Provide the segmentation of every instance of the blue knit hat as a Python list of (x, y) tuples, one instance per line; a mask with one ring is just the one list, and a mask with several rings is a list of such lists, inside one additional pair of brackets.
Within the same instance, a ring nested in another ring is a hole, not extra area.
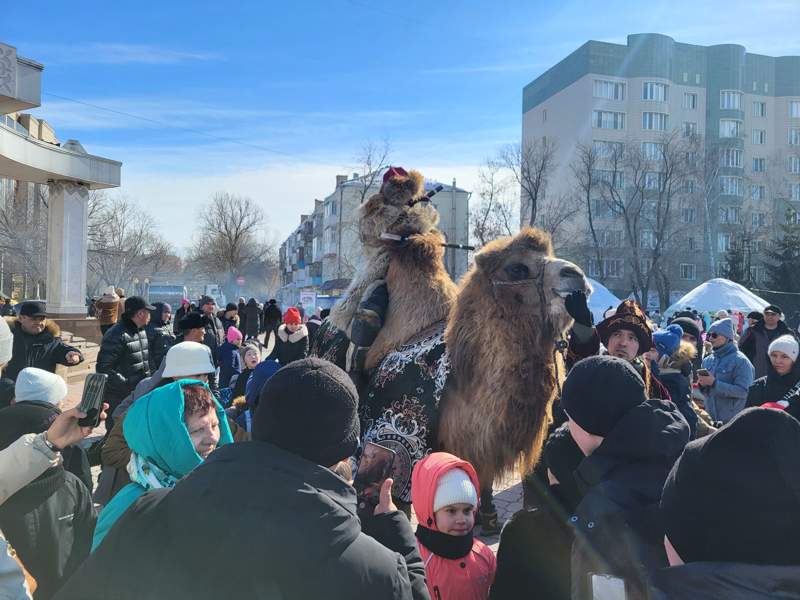
[(666, 329), (655, 332), (652, 337), (654, 346), (661, 356), (670, 356), (676, 352), (679, 346), (683, 334), (683, 330), (681, 326), (677, 324), (670, 324)]
[(732, 342), (735, 338), (735, 330), (733, 322), (730, 318), (726, 318), (713, 322), (709, 329), (709, 334), (716, 333), (725, 337)]

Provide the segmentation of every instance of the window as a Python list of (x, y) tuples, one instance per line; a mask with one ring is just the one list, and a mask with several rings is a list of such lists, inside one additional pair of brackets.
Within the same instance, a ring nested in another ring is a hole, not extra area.
[(655, 232), (651, 230), (642, 230), (640, 233), (640, 241), (639, 248), (652, 249), (656, 246), (656, 239)]
[(787, 160), (787, 168), (790, 173), (796, 174), (800, 174), (800, 156), (790, 156)]
[(683, 193), (688, 194), (693, 194), (695, 191), (695, 181), (691, 179), (688, 179), (683, 182)]
[(767, 117), (766, 110), (766, 102), (754, 101), (752, 104), (752, 116), (757, 117)]
[(624, 188), (624, 175), (622, 171), (605, 170), (599, 169), (595, 171), (595, 179), (599, 182), (604, 183), (618, 189)]
[(666, 131), (668, 126), (668, 115), (664, 113), (650, 112), (642, 112), (642, 129), (649, 130)]
[(645, 172), (644, 185), (645, 189), (650, 190), (658, 190), (663, 187), (664, 179), (664, 173), (658, 172)]
[(594, 128), (609, 129), (615, 129), (619, 130), (624, 129), (625, 119), (625, 113), (619, 112), (593, 110), (592, 123)]
[(686, 163), (690, 165), (694, 165), (697, 159), (697, 152), (693, 151), (689, 151), (685, 153), (685, 157)]
[(605, 230), (603, 233), (602, 238), (600, 242), (603, 247), (614, 248), (618, 248), (622, 247), (622, 231), (614, 230)]
[(719, 176), (720, 192), (722, 194), (738, 196), (742, 196), (742, 178), (733, 176)]
[(720, 207), (720, 215), (719, 219), (722, 224), (740, 224), (740, 210), (738, 207), (728, 206)]
[(766, 240), (760, 239), (753, 239), (750, 244), (752, 252), (757, 253), (764, 252), (766, 248)]
[(751, 200), (758, 201), (763, 201), (766, 196), (765, 185), (751, 185)]
[(689, 263), (680, 263), (680, 278), (683, 280), (694, 280), (696, 277), (696, 265)]
[(688, 77), (688, 72), (683, 72), (682, 74), (682, 78), (684, 83), (687, 83), (689, 78)]
[(691, 207), (683, 207), (681, 211), (681, 222), (685, 224), (691, 224), (695, 222), (696, 215), (695, 214), (695, 208)]
[(605, 259), (604, 264), (607, 277), (612, 278), (622, 278), (624, 271), (624, 264), (622, 259)]
[(765, 172), (766, 168), (766, 163), (765, 158), (754, 157), (752, 160), (752, 168), (753, 172)]
[(607, 203), (604, 199), (600, 198), (596, 198), (591, 200), (591, 206), (592, 214), (595, 218), (599, 218), (611, 216), (612, 212), (609, 207)]
[(605, 80), (594, 80), (593, 85), (593, 97), (598, 98), (603, 98), (613, 100), (625, 100), (625, 83)]
[(757, 283), (761, 282), (764, 278), (765, 272), (765, 268), (760, 265), (751, 265), (749, 269), (750, 277), (753, 282)]
[(547, 120), (547, 110), (545, 109), (543, 109), (542, 114), (542, 122), (546, 122)]
[(640, 267), (640, 271), (643, 275), (651, 272), (653, 268), (653, 258), (641, 258), (639, 262)]
[(689, 236), (685, 238), (685, 246), (687, 250), (695, 250), (696, 248), (696, 241), (694, 237)]
[(642, 100), (663, 102), (667, 102), (667, 95), (668, 87), (666, 84), (654, 82), (643, 82)]
[(792, 145), (800, 145), (800, 127), (796, 128), (789, 128), (788, 144)]
[(742, 157), (743, 153), (742, 150), (733, 148), (724, 148), (720, 150), (720, 167), (738, 168), (742, 168)]
[(621, 142), (616, 142), (600, 140), (593, 140), (593, 150), (597, 157), (602, 158), (621, 157), (623, 147)]
[(789, 102), (789, 114), (790, 118), (800, 118), (800, 100), (794, 100)]
[(795, 225), (800, 224), (800, 213), (799, 213), (795, 211), (791, 211), (786, 217), (787, 224), (790, 224)]
[(751, 214), (752, 226), (755, 227), (764, 227), (766, 223), (766, 214), (762, 212), (754, 212)]
[(697, 110), (698, 97), (696, 93), (685, 92), (683, 95), (683, 99), (682, 108), (689, 110)]
[(800, 184), (796, 183), (792, 183), (790, 186), (790, 200), (796, 202), (800, 202)]
[(740, 137), (742, 128), (742, 121), (731, 119), (720, 119), (719, 136), (722, 138), (736, 138)]
[(697, 122), (683, 122), (683, 133), (684, 137), (688, 137), (693, 136), (697, 134)]
[(741, 110), (741, 102), (742, 94), (739, 92), (727, 90), (720, 91), (720, 108), (724, 109)]
[(641, 149), (642, 155), (645, 160), (655, 161), (663, 159), (664, 145), (665, 144), (653, 142), (641, 142)]
[(695, 76), (695, 83), (699, 85), (701, 80), (701, 77), (699, 73), (698, 72)]
[(731, 234), (727, 233), (722, 233), (717, 235), (718, 243), (718, 252), (728, 252), (731, 247)]
[(752, 143), (755, 145), (762, 145), (766, 143), (766, 130), (756, 129), (752, 129)]

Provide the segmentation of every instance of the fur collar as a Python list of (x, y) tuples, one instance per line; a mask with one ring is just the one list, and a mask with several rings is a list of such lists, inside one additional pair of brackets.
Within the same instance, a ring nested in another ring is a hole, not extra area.
[[(47, 332), (54, 337), (59, 337), (61, 333), (60, 326), (56, 323), (50, 319), (45, 319), (45, 328), (43, 333)], [(18, 317), (4, 317), (11, 330), (13, 331), (18, 322)]]
[(282, 324), (278, 330), (278, 335), (279, 339), (283, 342), (295, 343), (298, 342), (308, 335), (308, 331), (305, 325), (301, 324), (300, 328), (295, 333), (289, 334), (287, 329), (286, 324)]

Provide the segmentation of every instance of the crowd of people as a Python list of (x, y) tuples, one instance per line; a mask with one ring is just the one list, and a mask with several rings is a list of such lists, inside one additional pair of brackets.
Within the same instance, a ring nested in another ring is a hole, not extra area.
[[(382, 481), (375, 511), (360, 511), (352, 477), (361, 440), (357, 390), (352, 376), (331, 363), (308, 355), (326, 312), (242, 299), (221, 309), (210, 296), (177, 309), (109, 288), (97, 305), (97, 317), (104, 330), (96, 371), (107, 375), (104, 401), (105, 437), (87, 454), (81, 442), (91, 430), (80, 425), (81, 411), (60, 409), (68, 390), (54, 367), (83, 361), (80, 351), (62, 343), (40, 303), (24, 303), (15, 319), (0, 319), (0, 363), (3, 367), (0, 416), (0, 597), (46, 599), (137, 598), (416, 598), (448, 599), (563, 598), (800, 598), (800, 345), (775, 304), (743, 316), (721, 309), (711, 320), (689, 308), (663, 319), (626, 300), (595, 325), (584, 292), (573, 292), (564, 301), (573, 321), (565, 358), (567, 367), (540, 464), (523, 478), (524, 506), (502, 529), (497, 555), (476, 536), (482, 488), (472, 464), (447, 452), (433, 451), (413, 467), (411, 493), (416, 529), (391, 498), (392, 478)], [(96, 486), (91, 477), (90, 461), (102, 466)]]

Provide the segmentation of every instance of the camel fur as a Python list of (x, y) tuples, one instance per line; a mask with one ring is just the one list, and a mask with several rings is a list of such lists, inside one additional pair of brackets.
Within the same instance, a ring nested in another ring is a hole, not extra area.
[(494, 282), (505, 278), (505, 270), (511, 265), (526, 265), (532, 276), (546, 277), (542, 265), (553, 259), (551, 242), (548, 235), (540, 230), (525, 229), (515, 237), (497, 240), (489, 244), (477, 255), (475, 264), (462, 281), (456, 302), (449, 315), (445, 338), (451, 361), (451, 377), (440, 407), (439, 442), (442, 447), (474, 464), (482, 482), (489, 483), (498, 475), (517, 464), (528, 471), (539, 458), (551, 417), (551, 404), (565, 375), (565, 368), (561, 354), (554, 351), (555, 342), (564, 335), (570, 323), (562, 300), (553, 294), (549, 299), (541, 284), (498, 286)]
[[(429, 202), (410, 203), (424, 195), (424, 179), (420, 173), (412, 170), (405, 176), (388, 174), (379, 192), (370, 197), (359, 209), (359, 234), (367, 260), (351, 282), (342, 301), (333, 308), (330, 316), (331, 324), (350, 335), (352, 321), (360, 302), (376, 282), (386, 281), (391, 300), (383, 326), (367, 355), (365, 369), (372, 369), (389, 352), (426, 327), (445, 318), (455, 295), (455, 286), (443, 266), (443, 250), (440, 246), (445, 240), (437, 230), (439, 214)], [(385, 233), (406, 237), (421, 235), (430, 236), (418, 244), (411, 244), (407, 241), (388, 241), (380, 238)], [(404, 294), (396, 280), (410, 277), (417, 284), (410, 294)], [(402, 257), (403, 266), (401, 270), (391, 268), (392, 258), (408, 256), (408, 260)], [(425, 268), (416, 273), (413, 256), (419, 252), (419, 259)]]

